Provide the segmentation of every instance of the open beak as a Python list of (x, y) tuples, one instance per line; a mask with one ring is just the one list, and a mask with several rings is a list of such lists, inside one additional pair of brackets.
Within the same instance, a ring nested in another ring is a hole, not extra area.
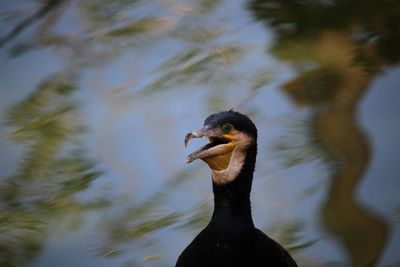
[(186, 147), (190, 140), (194, 138), (201, 138), (206, 137), (209, 139), (209, 143), (202, 147), (198, 150), (190, 154), (187, 158), (187, 163), (190, 163), (196, 159), (200, 159), (204, 161), (209, 165), (211, 169), (216, 170), (222, 170), (226, 169), (229, 165), (230, 160), (235, 144), (232, 134), (225, 134), (218, 129), (213, 129), (209, 126), (205, 126), (199, 130), (188, 133), (185, 138), (185, 145)]

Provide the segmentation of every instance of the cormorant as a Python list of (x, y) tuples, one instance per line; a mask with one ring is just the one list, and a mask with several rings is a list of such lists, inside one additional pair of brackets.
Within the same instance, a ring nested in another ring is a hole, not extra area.
[(204, 125), (201, 129), (187, 134), (185, 138), (185, 147), (192, 138), (208, 137), (209, 143), (187, 157), (188, 163), (200, 158), (209, 165), (211, 172), (214, 197), (214, 211), (210, 222), (185, 249), (177, 260), (176, 267), (297, 267), (296, 263), (285, 249), (275, 241), (254, 226), (251, 213), (250, 194), (257, 151), (257, 129), (251, 120), (241, 113), (230, 110), (211, 115), (205, 121)]

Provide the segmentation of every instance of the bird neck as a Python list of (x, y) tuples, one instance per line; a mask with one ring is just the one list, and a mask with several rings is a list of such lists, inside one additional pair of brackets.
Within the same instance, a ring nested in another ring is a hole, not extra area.
[(227, 220), (231, 226), (236, 224), (243, 226), (254, 227), (252, 219), (251, 210), (250, 195), (257, 150), (255, 146), (247, 151), (245, 161), (241, 170), (237, 177), (231, 182), (224, 184), (218, 184), (213, 181), (214, 205), (214, 212), (210, 223), (216, 225), (226, 225)]
[(231, 197), (215, 195), (214, 200), (214, 210), (211, 221), (211, 224), (217, 226), (225, 227), (227, 221), (231, 226), (240, 225), (246, 225), (252, 227), (254, 226), (252, 219), (251, 211), (250, 196)]

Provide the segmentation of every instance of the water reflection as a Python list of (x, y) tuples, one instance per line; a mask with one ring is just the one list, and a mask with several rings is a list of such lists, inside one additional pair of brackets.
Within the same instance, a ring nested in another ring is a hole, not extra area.
[[(283, 151), (289, 165), (304, 164), (309, 160), (322, 159), (329, 168), (329, 189), (322, 201), (319, 215), (326, 229), (346, 251), (353, 266), (376, 266), (392, 232), (387, 221), (358, 200), (357, 191), (372, 157), (369, 141), (358, 121), (357, 112), (363, 97), (375, 78), (400, 60), (399, 4), (395, 1), (223, 1), (198, 0), (188, 1), (90, 0), (80, 1), (51, 0), (31, 2), (25, 5), (2, 3), (5, 11), (0, 14), (2, 24), (0, 44), (2, 58), (8, 58), (7, 67), (17, 61), (18, 72), (10, 80), (16, 95), (5, 114), (7, 130), (16, 150), (23, 149), (12, 175), (0, 179), (0, 266), (39, 266), (35, 259), (52, 253), (47, 246), (55, 228), (73, 216), (68, 235), (78, 234), (88, 238), (82, 231), (89, 224), (96, 236), (88, 248), (75, 240), (74, 249), (87, 252), (90, 264), (98, 266), (95, 257), (108, 259), (104, 266), (171, 266), (182, 248), (171, 244), (191, 237), (208, 222), (212, 206), (209, 184), (201, 182), (209, 176), (198, 168), (182, 166), (184, 155), (181, 135), (196, 125), (208, 114), (232, 107), (240, 109), (257, 121), (261, 138), (267, 138), (266, 132), (274, 132), (273, 126), (265, 119), (270, 111), (278, 113), (282, 109), (263, 94), (283, 80), (278, 62), (270, 60), (270, 53), (283, 62), (289, 62), (298, 75), (283, 84), (282, 90), (296, 104), (311, 110), (304, 122), (310, 142), (302, 146), (302, 151), (290, 150), (291, 139), (280, 143), (277, 148)], [(289, 218), (271, 226), (267, 223), (264, 228), (300, 258), (319, 246), (322, 232), (312, 237), (300, 235), (309, 228), (318, 227), (303, 224), (304, 218)], [(265, 182), (264, 172), (270, 168), (260, 150), (259, 181)], [(252, 193), (273, 202), (263, 190), (255, 185)], [(265, 52), (265, 40), (270, 38), (271, 32), (275, 34), (271, 51)], [(307, 266), (328, 266), (323, 259), (317, 258)], [(296, 212), (299, 203), (291, 203), (281, 211)], [(39, 70), (47, 69), (32, 80), (28, 74)], [(39, 60), (32, 63), (26, 58), (39, 53)], [(253, 24), (255, 18), (266, 23), (264, 28)], [(103, 191), (97, 183), (109, 185), (111, 189)], [(99, 143), (97, 150), (86, 146), (92, 142)], [(258, 218), (265, 217), (263, 208), (258, 210)], [(28, 72), (19, 71), (25, 64), (27, 60)], [(50, 64), (52, 60), (57, 62), (57, 68)], [(29, 93), (23, 92), (24, 87), (30, 88)], [(77, 256), (76, 262), (84, 261)]]
[[(310, 104), (315, 108), (309, 126), (316, 145), (325, 153), (324, 160), (329, 165), (331, 185), (321, 211), (322, 220), (326, 228), (340, 240), (348, 252), (352, 262), (352, 266), (376, 266), (387, 241), (389, 228), (388, 223), (381, 217), (375, 214), (357, 200), (357, 187), (362, 179), (368, 166), (370, 158), (370, 146), (364, 131), (358, 126), (356, 113), (360, 98), (360, 91), (368, 88), (364, 82), (363, 74), (355, 69), (345, 73), (342, 81), (338, 81), (330, 89), (334, 91), (331, 97), (323, 96), (323, 104)], [(302, 89), (302, 79), (308, 79), (301, 76), (285, 85), (284, 89), (296, 100), (296, 92)], [(322, 90), (318, 80), (315, 85), (313, 82), (306, 84), (310, 90)], [(302, 96), (302, 100), (311, 103), (316, 100), (313, 93), (308, 93), (312, 96), (309, 98)], [(310, 72), (304, 75), (310, 76)]]
[(302, 1), (252, 1), (251, 8), (257, 18), (266, 22), (278, 35), (272, 50), (280, 59), (290, 62), (298, 69), (298, 76), (285, 84), (282, 89), (288, 94), (297, 105), (306, 106), (312, 110), (308, 124), (310, 139), (322, 152), (321, 157), (329, 167), (330, 185), (326, 198), (321, 208), (321, 216), (324, 226), (343, 246), (347, 252), (352, 266), (376, 266), (388, 241), (389, 225), (384, 219), (357, 200), (357, 188), (362, 180), (371, 158), (371, 151), (368, 139), (357, 120), (357, 113), (361, 98), (370, 86), (372, 80), (388, 66), (399, 62), (398, 47), (400, 43), (400, 31), (394, 18), (399, 16), (399, 3), (395, 1), (378, 2), (372, 1), (355, 2), (347, 1), (321, 1), (306, 4)]
[[(85, 89), (87, 77), (95, 77), (93, 95), (85, 99), (87, 104), (107, 90), (103, 101), (113, 110), (101, 130), (104, 136), (112, 136), (101, 146), (110, 149), (104, 153), (112, 153), (118, 145), (113, 134), (113, 128), (128, 112), (131, 106), (140, 104), (142, 99), (167, 90), (205, 85), (217, 90), (208, 95), (211, 108), (221, 109), (222, 90), (240, 80), (256, 91), (268, 81), (268, 73), (262, 64), (246, 72), (249, 78), (245, 82), (236, 66), (251, 47), (243, 42), (229, 42), (220, 37), (228, 30), (209, 22), (211, 12), (219, 5), (220, 1), (192, 1), (188, 4), (165, 1), (57, 1), (40, 1), (26, 5), (4, 5), (8, 11), (2, 14), (1, 19), (7, 27), (1, 30), (0, 46), (9, 57), (17, 59), (35, 53), (44, 51), (46, 56), (58, 58), (60, 67), (50, 70), (58, 73), (38, 78), (40, 84), (23, 100), (12, 105), (7, 118), (13, 140), (22, 146), (24, 153), (21, 165), (15, 167), (15, 175), (3, 180), (1, 202), (2, 219), (0, 224), (6, 237), (1, 239), (1, 266), (22, 266), (30, 264), (38, 256), (42, 254), (53, 225), (59, 225), (65, 217), (82, 215), (76, 228), (78, 232), (87, 221), (93, 220), (93, 215), (87, 211), (91, 208), (105, 208), (95, 211), (100, 218), (97, 232), (100, 238), (91, 242), (97, 246), (93, 254), (107, 258), (128, 257), (123, 264), (135, 266), (164, 260), (159, 256), (165, 249), (157, 249), (158, 239), (152, 235), (165, 228), (196, 229), (202, 227), (210, 212), (209, 202), (205, 201), (185, 210), (166, 207), (181, 183), (197, 173), (192, 169), (160, 177), (168, 181), (160, 186), (160, 190), (152, 193), (144, 199), (137, 200), (132, 196), (117, 196), (109, 202), (95, 198), (97, 189), (92, 182), (101, 175), (95, 165), (87, 159), (84, 142), (91, 139), (83, 136), (84, 120), (80, 120), (84, 108), (75, 100), (83, 95), (78, 92)], [(129, 81), (121, 87), (115, 86), (119, 78), (105, 79), (109, 72), (118, 77), (121, 73), (107, 69), (133, 49), (135, 62), (140, 61), (129, 74)], [(134, 180), (139, 184), (142, 177), (133, 172), (129, 172), (133, 176), (123, 178)], [(112, 158), (117, 168), (125, 166), (116, 158)], [(147, 164), (146, 168), (162, 169), (156, 164), (152, 165)], [(105, 70), (106, 75), (98, 75), (102, 66)], [(159, 135), (152, 142), (163, 142)], [(136, 155), (142, 154), (139, 149), (130, 153)], [(167, 55), (158, 53), (167, 49)], [(36, 63), (44, 69), (49, 67)], [(78, 245), (79, 250), (88, 249)], [(145, 113), (142, 109), (136, 116)], [(130, 134), (137, 134), (130, 128)], [(149, 143), (145, 150), (152, 148)], [(113, 172), (112, 166), (106, 171)], [(105, 197), (110, 200), (110, 192)]]
[(24, 147), (23, 157), (14, 175), (0, 181), (0, 231), (1, 235), (0, 254), (0, 266), (24, 266), (42, 250), (47, 234), (52, 230), (52, 224), (68, 214), (74, 214), (76, 223), (86, 210), (102, 207), (108, 203), (103, 199), (92, 199), (88, 201), (82, 201), (77, 198), (77, 194), (87, 189), (93, 180), (97, 178), (101, 173), (95, 169), (95, 164), (86, 158), (84, 152), (79, 146), (77, 136), (82, 130), (78, 120), (73, 117), (76, 103), (69, 97), (76, 88), (72, 79), (65, 79), (58, 77), (53, 77), (38, 86), (29, 96), (11, 108), (7, 114), (7, 124), (11, 129), (10, 138)]

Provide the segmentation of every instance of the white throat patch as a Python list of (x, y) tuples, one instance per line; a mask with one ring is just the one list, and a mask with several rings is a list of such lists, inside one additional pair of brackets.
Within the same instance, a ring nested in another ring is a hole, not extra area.
[(253, 141), (252, 137), (245, 133), (235, 130), (232, 131), (234, 137), (235, 147), (232, 153), (229, 164), (227, 168), (223, 170), (212, 170), (212, 177), (213, 181), (217, 184), (225, 184), (230, 182), (234, 180), (238, 176), (243, 165), (245, 160), (246, 154), (246, 149), (251, 145)]

